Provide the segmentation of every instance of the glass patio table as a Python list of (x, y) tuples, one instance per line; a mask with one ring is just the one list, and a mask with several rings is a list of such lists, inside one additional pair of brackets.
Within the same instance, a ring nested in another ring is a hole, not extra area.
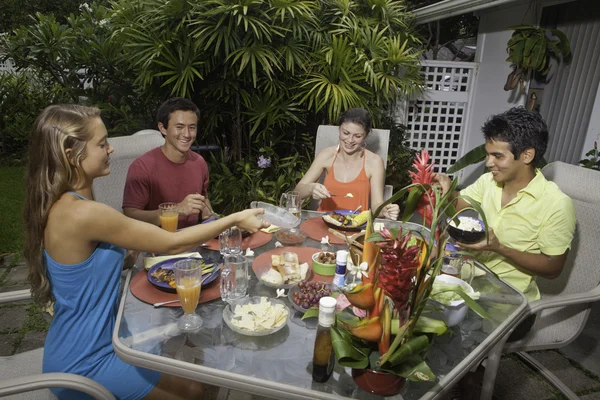
[[(192, 333), (182, 333), (176, 329), (176, 321), (182, 314), (182, 308), (156, 308), (139, 300), (130, 293), (129, 284), (132, 275), (144, 268), (139, 260), (135, 267), (129, 272), (121, 300), (113, 336), (113, 343), (116, 354), (125, 361), (131, 364), (224, 387), (278, 399), (375, 399), (382, 398), (359, 389), (353, 381), (350, 369), (336, 365), (332, 377), (325, 383), (313, 383), (311, 373), (317, 318), (301, 321), (302, 314), (294, 310), (287, 297), (281, 299), (289, 306), (291, 317), (285, 328), (271, 335), (259, 337), (245, 336), (235, 333), (223, 321), (222, 314), (226, 304), (220, 299), (200, 304), (196, 311), (205, 320), (202, 329)], [(437, 377), (436, 382), (407, 382), (401, 393), (387, 399), (424, 399), (437, 398), (454, 384), (470, 369), (482, 360), (500, 339), (513, 328), (518, 318), (526, 309), (527, 299), (517, 290), (500, 280), (482, 265), (476, 264), (483, 273), (472, 281), (473, 288), (482, 292), (478, 301), (489, 313), (493, 319), (483, 320), (470, 310), (465, 320), (445, 334), (435, 338), (426, 356), (426, 360)], [(249, 295), (276, 297), (276, 289), (264, 286), (250, 270)], [(308, 237), (300, 246), (331, 251), (342, 249), (344, 245), (324, 245)], [(274, 236), (269, 243), (254, 250), (256, 256), (275, 247), (276, 240)], [(302, 211), (302, 220), (321, 216), (317, 211)], [(215, 257), (216, 252), (199, 247), (200, 254)], [(382, 220), (389, 227), (400, 226), (401, 222)], [(417, 225), (406, 222), (405, 227), (414, 229)]]

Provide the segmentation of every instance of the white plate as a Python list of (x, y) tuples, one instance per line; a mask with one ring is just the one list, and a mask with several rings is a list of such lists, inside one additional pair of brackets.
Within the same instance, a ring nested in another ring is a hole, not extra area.
[(271, 204), (257, 201), (253, 201), (251, 204), (251, 208), (264, 208), (264, 214), (260, 218), (273, 225), (275, 225), (281, 228), (286, 229), (292, 228), (297, 226), (300, 220), (299, 218), (295, 216), (285, 209)]
[(234, 313), (231, 307), (235, 308), (235, 305), (256, 304), (260, 303), (261, 299), (261, 296), (252, 296), (237, 301), (233, 304), (226, 306), (223, 312), (223, 319), (229, 328), (237, 333), (248, 336), (264, 336), (272, 334), (280, 330), (285, 327), (290, 317), (290, 309), (281, 301), (276, 299), (268, 298), (268, 301), (274, 304), (282, 304), (287, 313), (287, 316), (283, 322), (276, 326), (270, 329), (259, 331), (251, 331), (239, 328), (233, 325), (232, 320)]

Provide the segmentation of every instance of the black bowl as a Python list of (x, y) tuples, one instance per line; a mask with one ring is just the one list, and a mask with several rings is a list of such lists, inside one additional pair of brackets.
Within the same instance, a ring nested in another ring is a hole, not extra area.
[[(449, 219), (447, 229), (449, 236), (453, 238), (455, 241), (460, 242), (466, 244), (472, 244), (477, 243), (481, 241), (485, 238), (486, 232), (485, 230), (479, 231), (467, 231), (459, 229), (451, 225)], [(482, 227), (484, 226), (482, 221), (477, 219)]]

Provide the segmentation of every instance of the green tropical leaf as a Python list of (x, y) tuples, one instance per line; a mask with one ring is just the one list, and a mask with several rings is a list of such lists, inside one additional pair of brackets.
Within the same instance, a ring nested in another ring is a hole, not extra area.
[(333, 326), (330, 329), (332, 341), (332, 345), (339, 365), (347, 367), (363, 369), (369, 365), (369, 358), (368, 358), (370, 351), (369, 347), (362, 345), (356, 345), (362, 343), (354, 339), (351, 335), (345, 334), (343, 328), (337, 328)]
[(420, 335), (410, 339), (401, 346), (389, 357), (387, 362), (382, 365), (382, 367), (388, 366), (391, 367), (401, 364), (407, 360), (414, 355), (420, 354), (426, 350), (429, 346), (429, 340), (426, 335)]
[(565, 58), (569, 57), (571, 53), (569, 40), (565, 33), (560, 30), (556, 29), (551, 29), (550, 32), (555, 36), (559, 38), (559, 41), (558, 46), (560, 50), (560, 54)]
[(485, 149), (485, 143), (471, 150), (466, 154), (454, 163), (447, 171), (448, 174), (453, 174), (463, 169), (468, 166), (482, 162), (487, 157), (487, 153)]

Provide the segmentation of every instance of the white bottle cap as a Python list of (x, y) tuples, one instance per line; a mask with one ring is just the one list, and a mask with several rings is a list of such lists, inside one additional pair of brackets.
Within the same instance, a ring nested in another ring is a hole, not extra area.
[(319, 301), (319, 312), (318, 321), (320, 325), (328, 327), (332, 325), (335, 321), (335, 309), (337, 302), (335, 298), (328, 296), (322, 297)]
[(336, 264), (340, 264), (344, 265), (347, 263), (348, 251), (344, 250), (338, 250), (336, 254)]

